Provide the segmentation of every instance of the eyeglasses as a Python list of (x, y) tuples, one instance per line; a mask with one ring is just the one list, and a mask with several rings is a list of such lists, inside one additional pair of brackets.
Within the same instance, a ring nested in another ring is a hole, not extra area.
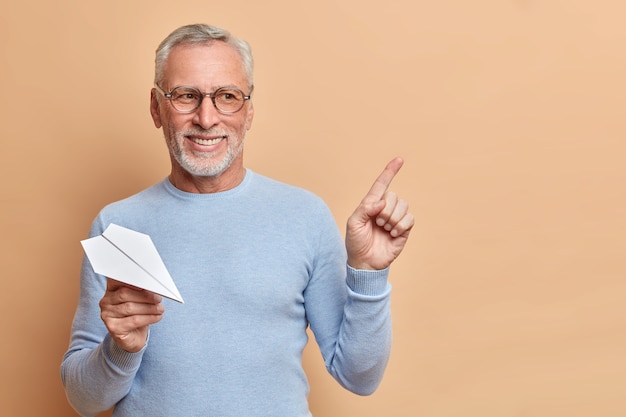
[(246, 95), (239, 89), (227, 87), (220, 88), (212, 93), (204, 93), (194, 87), (182, 86), (177, 87), (167, 93), (160, 88), (156, 83), (155, 87), (165, 98), (169, 99), (175, 110), (182, 113), (191, 113), (200, 107), (205, 96), (210, 98), (214, 106), (220, 113), (227, 114), (235, 113), (242, 109), (246, 100), (250, 99), (251, 95)]

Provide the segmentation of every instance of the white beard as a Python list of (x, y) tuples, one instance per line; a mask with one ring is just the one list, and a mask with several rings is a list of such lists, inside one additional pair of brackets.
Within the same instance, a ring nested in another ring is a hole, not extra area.
[[(245, 138), (242, 137), (237, 147), (231, 145), (229, 141), (226, 155), (220, 160), (216, 160), (216, 154), (207, 152), (185, 151), (182, 145), (185, 141), (185, 136), (190, 134), (189, 130), (186, 132), (178, 132), (173, 135), (174, 140), (168, 140), (168, 146), (175, 159), (185, 171), (194, 176), (207, 177), (217, 177), (226, 171), (234, 161), (242, 152)], [(228, 135), (226, 140), (236, 140), (236, 136), (232, 135)]]

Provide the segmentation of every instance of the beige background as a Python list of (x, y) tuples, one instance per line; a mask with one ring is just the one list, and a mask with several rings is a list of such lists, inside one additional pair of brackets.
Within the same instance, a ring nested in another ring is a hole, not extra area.
[(0, 170), (2, 301), (0, 308), (0, 414), (4, 416), (72, 416), (60, 383), (59, 364), (66, 347), (78, 289), (80, 243), (99, 208), (162, 179), (170, 169), (161, 133), (153, 128), (148, 109), (154, 50), (160, 40), (178, 25), (200, 21), (220, 25), (251, 41), (256, 57), (255, 122), (247, 140), (246, 165), (257, 171), (312, 190), (328, 201), (340, 227), (384, 164), (397, 154), (407, 161), (393, 188), (411, 202), (417, 221), (410, 243), (393, 268), (394, 345), (391, 362), (381, 387), (372, 397), (360, 398), (344, 391), (326, 375), (316, 346), (305, 352), (311, 383), (311, 406), (316, 417), (344, 416), (513, 417), (626, 416), (626, 290), (624, 256), (626, 241), (625, 143), (626, 51), (626, 4), (620, 0), (473, 0), (409, 1), (320, 0), (313, 2), (280, 0), (213, 2), (205, 1), (3, 1), (0, 15), (0, 111), (3, 146)]

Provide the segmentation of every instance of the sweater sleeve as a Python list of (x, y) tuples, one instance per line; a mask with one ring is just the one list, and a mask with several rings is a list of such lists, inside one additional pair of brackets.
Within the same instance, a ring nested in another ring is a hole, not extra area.
[(72, 327), (70, 345), (61, 362), (61, 377), (69, 402), (81, 416), (91, 416), (111, 408), (127, 394), (140, 364), (145, 349), (135, 353), (130, 353), (123, 350), (111, 339), (106, 328), (100, 318), (99, 301), (104, 294), (107, 278), (94, 273), (88, 260), (84, 257), (81, 274), (80, 296)]
[(305, 294), (307, 317), (321, 351), (328, 372), (345, 388), (358, 395), (368, 395), (374, 392), (381, 381), (390, 356), (392, 333), (390, 302), (391, 287), (388, 281), (388, 269), (377, 271), (356, 270), (346, 264), (345, 248), (334, 223), (325, 230), (326, 236), (321, 238), (320, 250), (310, 282)]

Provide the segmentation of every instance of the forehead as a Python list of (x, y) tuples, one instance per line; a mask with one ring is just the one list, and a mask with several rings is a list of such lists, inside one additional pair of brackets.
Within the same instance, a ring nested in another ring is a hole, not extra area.
[(194, 86), (204, 90), (209, 90), (215, 87), (226, 86), (236, 86), (243, 90), (246, 85), (246, 77), (241, 57), (235, 49), (223, 42), (215, 41), (210, 43), (196, 44), (179, 44), (172, 49), (165, 63), (164, 70), (164, 80), (169, 88), (181, 85)]

